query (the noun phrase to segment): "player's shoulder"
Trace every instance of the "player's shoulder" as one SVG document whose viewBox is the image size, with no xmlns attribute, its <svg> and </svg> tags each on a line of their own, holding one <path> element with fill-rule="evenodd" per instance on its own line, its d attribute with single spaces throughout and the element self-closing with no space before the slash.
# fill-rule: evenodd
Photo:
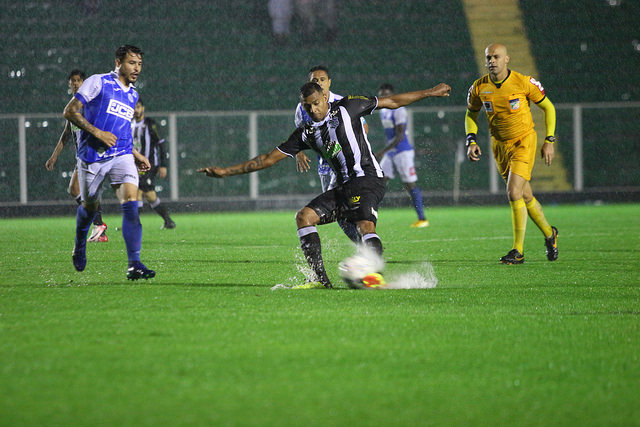
<svg viewBox="0 0 640 427">
<path fill-rule="evenodd" d="M 330 103 L 333 102 L 340 100 L 344 97 L 343 96 L 332 92 L 330 91 L 329 97 L 329 101 Z"/>
<path fill-rule="evenodd" d="M 541 83 L 536 79 L 532 76 L 517 72 L 512 71 L 512 75 L 514 76 L 514 80 L 518 82 L 523 88 L 527 86 L 531 86 L 534 90 L 536 89 L 544 95 L 545 90 Z"/>
<path fill-rule="evenodd" d="M 478 86 L 491 83 L 490 77 L 489 74 L 486 74 L 477 79 L 473 82 L 472 87 L 474 86 Z"/>
</svg>

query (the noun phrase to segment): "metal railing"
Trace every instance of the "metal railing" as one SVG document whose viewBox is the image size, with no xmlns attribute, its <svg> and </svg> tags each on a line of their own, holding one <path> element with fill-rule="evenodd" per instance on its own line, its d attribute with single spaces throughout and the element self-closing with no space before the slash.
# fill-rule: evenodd
<svg viewBox="0 0 640 427">
<path fill-rule="evenodd" d="M 149 110 L 147 114 L 156 120 L 169 145 L 169 182 L 158 189 L 174 201 L 193 197 L 205 198 L 220 195 L 254 199 L 268 195 L 318 193 L 310 177 L 301 180 L 293 167 L 286 167 L 266 176 L 261 173 L 248 175 L 245 182 L 214 186 L 213 192 L 199 183 L 205 179 L 194 177 L 196 167 L 212 164 L 226 165 L 243 161 L 271 149 L 285 139 L 293 129 L 293 110 L 261 111 L 244 111 L 156 112 Z M 558 116 L 557 134 L 571 192 L 599 186 L 614 186 L 627 187 L 640 185 L 640 102 L 556 104 Z M 16 203 L 45 202 L 65 199 L 64 189 L 72 168 L 72 153 L 66 155 L 55 173 L 44 171 L 44 163 L 52 151 L 64 125 L 61 113 L 0 114 L 0 129 L 3 138 L 0 160 L 0 203 Z M 500 191 L 499 179 L 491 162 L 485 160 L 485 166 L 472 168 L 464 160 L 464 106 L 448 107 L 411 107 L 408 131 L 416 149 L 416 162 L 423 187 L 435 191 L 451 191 L 454 197 L 464 191 L 487 191 L 493 193 Z M 383 147 L 384 135 L 376 114 L 366 117 L 370 128 L 369 138 L 375 149 Z M 486 125 L 479 132 L 485 153 L 490 153 Z M 609 148 L 607 162 L 602 163 L 598 149 L 604 144 Z M 621 164 L 634 165 L 634 171 L 622 173 L 616 170 Z M 544 124 L 538 124 L 538 129 L 544 129 Z M 594 173 L 598 178 L 587 179 Z"/>
</svg>

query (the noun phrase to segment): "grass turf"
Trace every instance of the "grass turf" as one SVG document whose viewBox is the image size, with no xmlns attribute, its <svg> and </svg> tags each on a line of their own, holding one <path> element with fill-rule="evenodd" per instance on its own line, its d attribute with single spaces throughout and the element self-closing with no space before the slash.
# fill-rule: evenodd
<svg viewBox="0 0 640 427">
<path fill-rule="evenodd" d="M 157 278 L 133 283 L 125 281 L 126 255 L 121 234 L 114 229 L 121 219 L 107 215 L 109 243 L 89 244 L 87 270 L 76 274 L 71 263 L 74 218 L 4 219 L 0 224 L 2 248 L 0 283 L 0 425 L 592 425 L 637 425 L 640 418 L 640 339 L 640 205 L 545 206 L 546 217 L 560 229 L 560 259 L 552 263 L 546 261 L 542 236 L 530 221 L 525 246 L 526 263 L 517 267 L 498 264 L 497 259 L 511 248 L 508 207 L 438 208 L 427 211 L 432 225 L 425 229 L 409 229 L 415 215 L 409 209 L 382 209 L 378 229 L 386 248 L 387 274 L 421 269 L 426 261 L 431 263 L 440 282 L 435 289 L 371 291 L 348 290 L 338 279 L 336 263 L 354 251 L 335 224 L 320 228 L 328 271 L 338 290 L 270 291 L 272 285 L 301 283 L 303 266 L 292 213 L 175 214 L 176 230 L 160 230 L 161 218 L 143 214 L 143 261 L 158 272 Z"/>
</svg>

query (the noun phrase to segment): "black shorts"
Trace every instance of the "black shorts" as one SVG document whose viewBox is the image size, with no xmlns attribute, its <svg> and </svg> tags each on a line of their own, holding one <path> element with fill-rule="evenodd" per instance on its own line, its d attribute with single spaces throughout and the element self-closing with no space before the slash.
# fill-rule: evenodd
<svg viewBox="0 0 640 427">
<path fill-rule="evenodd" d="M 307 204 L 307 207 L 313 209 L 320 218 L 320 224 L 325 224 L 333 222 L 339 219 L 343 219 L 355 223 L 362 220 L 366 220 L 377 224 L 377 215 L 378 207 L 384 196 L 386 189 L 386 185 L 384 179 L 375 177 L 366 176 L 356 178 L 343 185 L 328 191 L 320 195 Z"/>
<path fill-rule="evenodd" d="M 139 179 L 139 189 L 144 192 L 155 191 L 155 178 L 159 167 L 153 167 L 149 171 L 140 174 Z"/>
</svg>

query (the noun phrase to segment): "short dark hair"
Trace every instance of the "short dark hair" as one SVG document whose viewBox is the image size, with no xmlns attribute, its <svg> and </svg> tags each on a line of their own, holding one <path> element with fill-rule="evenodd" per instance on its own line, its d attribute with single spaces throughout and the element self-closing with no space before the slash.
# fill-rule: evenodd
<svg viewBox="0 0 640 427">
<path fill-rule="evenodd" d="M 316 71 L 324 71 L 327 75 L 330 79 L 331 78 L 330 75 L 329 70 L 326 66 L 322 65 L 318 65 L 309 69 L 308 74 L 309 75 Z"/>
<path fill-rule="evenodd" d="M 378 89 L 379 91 L 384 90 L 388 90 L 392 92 L 394 92 L 394 88 L 392 84 L 388 83 L 382 83 L 379 87 Z"/>
<path fill-rule="evenodd" d="M 121 61 L 123 61 L 128 53 L 131 52 L 131 53 L 139 55 L 141 58 L 144 54 L 143 51 L 139 48 L 135 46 L 126 44 L 128 45 L 123 45 L 117 48 L 117 49 L 115 53 L 115 58 Z"/>
<path fill-rule="evenodd" d="M 69 80 L 73 77 L 77 75 L 78 76 L 83 80 L 86 80 L 86 73 L 79 69 L 73 69 L 69 74 L 67 80 Z"/>
<path fill-rule="evenodd" d="M 300 98 L 302 99 L 307 97 L 316 92 L 323 94 L 323 91 L 320 85 L 314 82 L 308 82 L 301 86 L 300 91 Z"/>
<path fill-rule="evenodd" d="M 144 106 L 144 104 L 143 100 L 141 96 L 140 95 L 137 101 L 137 103 L 142 104 L 140 105 Z"/>
</svg>

